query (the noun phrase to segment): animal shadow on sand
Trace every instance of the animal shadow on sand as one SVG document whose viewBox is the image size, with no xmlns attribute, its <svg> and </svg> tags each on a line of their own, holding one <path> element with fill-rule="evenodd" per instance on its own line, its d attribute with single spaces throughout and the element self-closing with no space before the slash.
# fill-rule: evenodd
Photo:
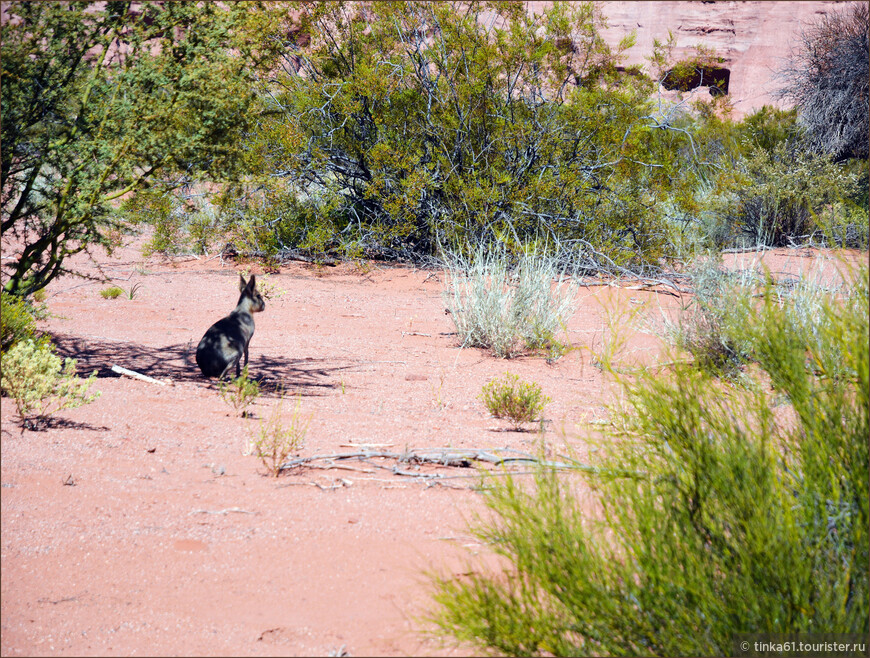
<svg viewBox="0 0 870 658">
<path fill-rule="evenodd" d="M 96 369 L 98 378 L 116 378 L 121 376 L 110 369 L 113 364 L 156 379 L 170 378 L 175 381 L 202 383 L 212 387 L 217 387 L 217 380 L 203 377 L 195 361 L 196 346 L 193 342 L 157 347 L 127 341 L 83 338 L 64 334 L 56 334 L 51 337 L 60 356 L 77 359 L 77 371 L 80 376 L 87 376 Z M 252 355 L 249 367 L 250 378 L 259 382 L 261 392 L 266 395 L 297 394 L 308 396 L 324 395 L 330 390 L 337 388 L 336 372 L 354 367 L 350 365 L 339 365 L 332 361 L 313 359 L 287 359 L 259 354 Z"/>
<path fill-rule="evenodd" d="M 24 419 L 20 424 L 22 430 L 28 430 L 34 432 L 46 431 L 50 429 L 73 429 L 106 432 L 111 428 L 104 426 L 96 426 L 86 422 L 75 421 L 57 416 L 47 416 L 49 417 L 29 418 Z"/>
</svg>

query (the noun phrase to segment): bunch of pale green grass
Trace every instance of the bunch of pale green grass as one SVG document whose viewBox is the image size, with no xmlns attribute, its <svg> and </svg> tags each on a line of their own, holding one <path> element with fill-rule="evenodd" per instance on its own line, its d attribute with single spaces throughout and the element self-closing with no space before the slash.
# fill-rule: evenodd
<svg viewBox="0 0 870 658">
<path fill-rule="evenodd" d="M 577 284 L 563 273 L 552 258 L 527 251 L 511 260 L 503 248 L 495 246 L 489 249 L 482 247 L 472 251 L 470 256 L 455 254 L 445 257 L 448 283 L 443 297 L 463 346 L 486 348 L 499 358 L 510 358 L 526 351 L 550 347 L 558 343 L 557 336 L 575 310 Z"/>
</svg>

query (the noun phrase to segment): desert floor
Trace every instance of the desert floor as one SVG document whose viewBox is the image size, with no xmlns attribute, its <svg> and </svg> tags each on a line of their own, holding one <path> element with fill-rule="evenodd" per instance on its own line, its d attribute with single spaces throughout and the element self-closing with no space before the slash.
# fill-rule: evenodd
<svg viewBox="0 0 870 658">
<path fill-rule="evenodd" d="M 2 655 L 458 655 L 469 652 L 425 631 L 431 603 L 430 573 L 454 577 L 492 561 L 490 550 L 469 532 L 469 521 L 485 510 L 476 469 L 402 464 L 387 459 L 319 461 L 272 478 L 250 452 L 248 442 L 279 401 L 277 389 L 284 389 L 283 420 L 289 425 L 295 407 L 310 424 L 299 457 L 370 450 L 400 452 L 439 449 L 510 449 L 534 453 L 542 436 L 552 454 L 584 455 L 587 435 L 607 419 L 619 387 L 595 365 L 595 356 L 613 343 L 615 326 L 624 342 L 615 354 L 624 366 L 662 359 L 656 326 L 690 300 L 625 281 L 618 286 L 593 278 L 578 290 L 577 309 L 565 328 L 573 350 L 553 362 L 538 354 L 503 361 L 479 349 L 461 348 L 442 297 L 444 272 L 372 263 L 320 267 L 294 262 L 257 280 L 270 292 L 250 347 L 250 373 L 268 389 L 244 419 L 221 399 L 214 383 L 202 378 L 192 357 L 204 330 L 235 307 L 242 264 L 217 258 L 143 258 L 141 236 L 111 256 L 97 256 L 101 270 L 126 292 L 137 285 L 134 298 L 103 299 L 98 293 L 110 284 L 65 277 L 47 288 L 48 319 L 39 324 L 52 335 L 61 355 L 77 358 L 80 373 L 98 372 L 99 398 L 91 404 L 62 412 L 48 428 L 21 429 L 11 399 L 2 401 Z M 478 396 L 488 379 L 507 372 L 538 383 L 551 399 L 543 425 L 520 432 L 489 416 Z M 765 264 L 779 274 L 827 265 L 816 251 L 784 250 L 766 254 Z M 120 376 L 110 370 L 113 363 L 157 379 L 161 385 Z M 738 254 L 726 259 L 732 264 L 751 264 L 756 254 Z"/>
</svg>

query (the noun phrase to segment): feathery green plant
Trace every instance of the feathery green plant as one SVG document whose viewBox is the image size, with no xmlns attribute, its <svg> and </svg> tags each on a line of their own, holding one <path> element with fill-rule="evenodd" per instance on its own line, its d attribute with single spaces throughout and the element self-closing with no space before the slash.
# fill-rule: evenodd
<svg viewBox="0 0 870 658">
<path fill-rule="evenodd" d="M 531 488 L 512 477 L 491 479 L 486 502 L 492 513 L 475 531 L 506 563 L 504 571 L 474 566 L 466 579 L 436 578 L 433 620 L 440 631 L 490 652 L 512 655 L 732 655 L 735 636 L 742 633 L 851 633 L 867 635 L 870 629 L 868 464 L 870 365 L 868 354 L 868 272 L 866 266 L 854 275 L 847 295 L 819 299 L 809 332 L 768 280 L 756 302 L 733 306 L 735 335 L 746 347 L 749 383 L 737 385 L 696 364 L 676 363 L 668 373 L 647 371 L 623 381 L 626 396 L 612 433 L 596 452 L 597 474 L 568 475 L 541 466 Z M 595 507 L 579 500 L 576 487 L 581 476 L 597 491 Z"/>
</svg>

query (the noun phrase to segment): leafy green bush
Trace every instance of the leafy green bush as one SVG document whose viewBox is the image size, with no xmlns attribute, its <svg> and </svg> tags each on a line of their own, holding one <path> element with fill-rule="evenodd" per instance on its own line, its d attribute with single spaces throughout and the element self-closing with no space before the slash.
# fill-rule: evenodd
<svg viewBox="0 0 870 658">
<path fill-rule="evenodd" d="M 461 581 L 451 577 L 436 580 L 434 620 L 441 630 L 491 652 L 509 655 L 733 655 L 736 633 L 870 633 L 870 583 L 868 577 L 870 518 L 870 445 L 870 385 L 868 272 L 865 266 L 854 278 L 847 296 L 821 300 L 815 325 L 818 339 L 810 341 L 773 289 L 766 287 L 758 309 L 747 304 L 742 338 L 750 345 L 754 384 L 735 386 L 689 364 L 677 364 L 669 374 L 648 371 L 625 383 L 627 405 L 618 415 L 618 428 L 597 453 L 595 474 L 583 475 L 597 494 L 594 505 L 580 499 L 571 479 L 552 469 L 540 468 L 531 489 L 515 478 L 492 478 L 487 503 L 494 514 L 477 528 L 477 535 L 509 564 L 499 573 L 475 565 Z"/>
<path fill-rule="evenodd" d="M 687 141 L 681 132 L 653 130 L 648 121 L 653 82 L 636 69 L 619 70 L 620 55 L 634 42 L 631 34 L 612 50 L 600 34 L 605 19 L 595 4 L 556 2 L 541 15 L 520 11 L 518 5 L 472 2 L 467 4 L 414 2 L 305 4 L 300 17 L 306 45 L 290 43 L 287 54 L 299 66 L 287 67 L 275 78 L 258 131 L 248 143 L 252 179 L 234 194 L 238 214 L 232 225 L 248 224 L 249 236 L 275 248 L 341 252 L 346 249 L 370 256 L 419 260 L 435 254 L 440 245 L 457 250 L 468 242 L 504 242 L 517 249 L 544 236 L 560 238 L 563 251 L 589 254 L 587 244 L 620 266 L 654 262 L 668 251 L 657 202 L 662 189 L 683 189 L 673 181 L 680 167 L 669 152 L 675 143 Z M 492 26 L 485 12 L 501 14 Z"/>
<path fill-rule="evenodd" d="M 310 419 L 302 420 L 300 416 L 301 395 L 297 400 L 290 422 L 289 426 L 285 427 L 281 419 L 283 407 L 283 397 L 274 405 L 269 419 L 261 424 L 251 443 L 252 453 L 259 458 L 272 476 L 276 477 L 280 476 L 281 468 L 289 455 L 299 450 L 303 445 Z"/>
<path fill-rule="evenodd" d="M 2 326 L 0 333 L 0 353 L 5 354 L 10 347 L 21 340 L 36 338 L 37 331 L 35 322 L 41 315 L 41 311 L 20 296 L 10 294 L 0 290 L 0 315 Z"/>
<path fill-rule="evenodd" d="M 518 375 L 506 374 L 502 379 L 493 379 L 483 386 L 481 398 L 491 415 L 497 418 L 506 418 L 512 421 L 516 429 L 520 429 L 523 423 L 541 420 L 545 405 L 549 401 L 549 397 L 543 395 L 540 386 L 534 383 L 520 381 Z"/>
<path fill-rule="evenodd" d="M 218 384 L 218 388 L 221 398 L 243 417 L 247 416 L 247 407 L 254 402 L 261 393 L 259 383 L 255 380 L 248 379 L 248 369 L 247 365 L 241 371 L 239 377 L 227 381 L 222 379 Z"/>
<path fill-rule="evenodd" d="M 24 295 L 43 287 L 55 277 L 70 270 L 67 257 L 100 246 L 113 248 L 119 227 L 113 201 L 152 184 L 161 175 L 179 185 L 199 175 L 234 178 L 242 156 L 238 137 L 251 124 L 257 72 L 270 70 L 274 61 L 274 34 L 287 10 L 279 5 L 250 7 L 151 2 L 103 5 L 7 2 L 3 29 L 2 92 L 2 197 L 4 201 L 3 236 L 13 235 L 23 248 L 3 265 L 6 291 Z M 113 38 L 124 40 L 123 54 L 105 47 Z M 43 53 L 37 62 L 32 53 Z"/>
<path fill-rule="evenodd" d="M 494 248 L 490 250 L 476 249 L 470 258 L 455 254 L 445 256 L 448 279 L 443 297 L 463 346 L 480 347 L 491 350 L 494 355 L 504 359 L 515 356 L 526 350 L 552 347 L 558 343 L 557 336 L 573 312 L 577 285 L 560 271 L 554 259 L 528 252 L 520 253 L 512 269 L 510 257 L 504 249 Z"/>
<path fill-rule="evenodd" d="M 87 394 L 96 379 L 96 370 L 86 380 L 76 377 L 76 360 L 67 358 L 62 367 L 61 358 L 55 355 L 50 345 L 38 343 L 26 338 L 14 344 L 3 357 L 2 392 L 14 399 L 22 423 L 29 420 L 44 420 L 60 410 L 73 408 L 92 402 L 101 393 Z"/>
<path fill-rule="evenodd" d="M 662 205 L 670 240 L 679 254 L 685 258 L 710 248 L 719 249 L 732 246 L 782 246 L 806 242 L 861 248 L 866 247 L 869 235 L 866 193 L 868 176 L 866 161 L 832 162 L 829 158 L 813 154 L 804 131 L 798 123 L 796 110 L 785 111 L 766 106 L 738 122 L 719 116 L 706 105 L 699 105 L 695 114 L 684 114 L 675 118 L 674 127 L 692 136 L 693 158 L 685 145 L 675 149 L 673 155 L 688 174 L 677 174 L 682 193 L 671 191 Z"/>
</svg>

